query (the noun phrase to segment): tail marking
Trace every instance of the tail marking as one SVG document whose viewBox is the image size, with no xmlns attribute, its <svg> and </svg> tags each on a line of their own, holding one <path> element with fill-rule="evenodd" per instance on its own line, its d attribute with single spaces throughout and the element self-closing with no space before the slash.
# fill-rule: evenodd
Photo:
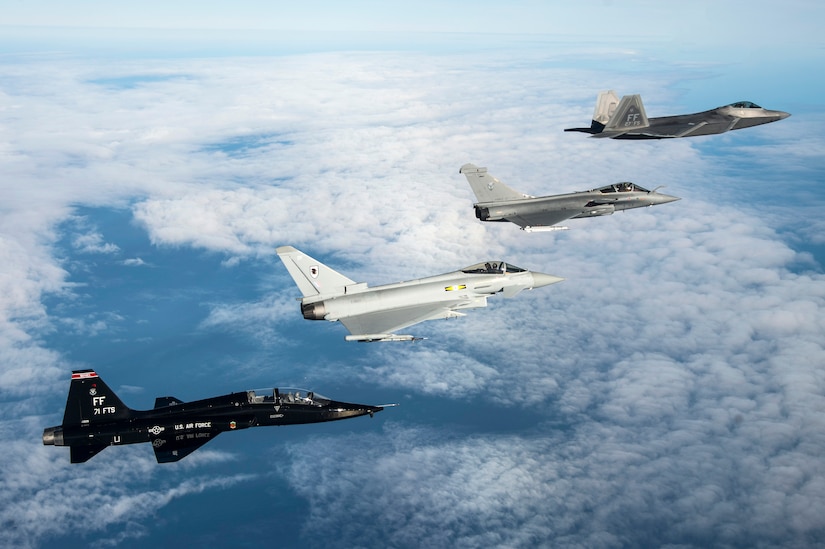
<svg viewBox="0 0 825 549">
<path fill-rule="evenodd" d="M 605 127 L 605 132 L 616 131 L 627 131 L 649 127 L 649 122 L 639 93 L 623 97 L 614 111 Z"/>
</svg>

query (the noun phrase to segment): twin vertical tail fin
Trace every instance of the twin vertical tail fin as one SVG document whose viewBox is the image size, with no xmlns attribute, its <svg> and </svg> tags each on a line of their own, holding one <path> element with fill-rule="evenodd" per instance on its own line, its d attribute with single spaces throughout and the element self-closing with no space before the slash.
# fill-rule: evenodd
<svg viewBox="0 0 825 549">
<path fill-rule="evenodd" d="M 619 99 L 614 90 L 602 91 L 598 96 L 591 124 L 591 128 L 596 133 L 603 131 L 605 127 L 609 122 L 619 103 Z"/>
<path fill-rule="evenodd" d="M 590 128 L 569 128 L 564 130 L 588 133 L 595 136 L 604 132 L 624 132 L 648 127 L 649 123 L 640 95 L 636 94 L 622 97 L 621 102 L 614 90 L 599 92 Z"/>
<path fill-rule="evenodd" d="M 516 200 L 527 198 L 532 198 L 531 196 L 517 191 L 509 187 L 496 178 L 490 175 L 485 167 L 478 167 L 469 163 L 461 167 L 460 173 L 464 174 L 474 193 L 480 203 Z"/>
<path fill-rule="evenodd" d="M 590 128 L 568 128 L 563 131 L 568 132 L 580 132 L 595 135 L 603 132 L 616 108 L 619 103 L 619 99 L 614 90 L 601 91 L 597 97 L 596 105 L 592 119 Z"/>
<path fill-rule="evenodd" d="M 67 441 L 64 437 L 64 431 L 69 430 L 75 431 L 81 427 L 118 420 L 128 419 L 134 413 L 118 397 L 114 392 L 93 370 L 79 370 L 73 372 L 62 425 L 45 429 L 43 435 L 43 445 L 70 446 L 72 463 L 80 463 L 86 461 L 107 447 L 107 444 L 72 444 L 72 439 Z"/>
<path fill-rule="evenodd" d="M 322 263 L 291 246 L 281 246 L 275 250 L 305 298 L 307 297 L 339 295 L 345 293 L 345 287 L 356 284 L 356 282 L 328 267 Z"/>
</svg>

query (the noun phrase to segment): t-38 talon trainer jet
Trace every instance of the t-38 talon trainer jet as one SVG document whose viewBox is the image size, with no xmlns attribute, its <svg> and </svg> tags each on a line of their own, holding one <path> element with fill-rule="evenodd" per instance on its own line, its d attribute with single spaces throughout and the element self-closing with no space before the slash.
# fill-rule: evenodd
<svg viewBox="0 0 825 549">
<path fill-rule="evenodd" d="M 196 450 L 223 432 L 260 426 L 302 424 L 337 420 L 373 414 L 390 405 L 374 406 L 333 401 L 316 393 L 298 389 L 273 389 L 259 394 L 255 391 L 246 391 L 185 403 L 173 397 L 158 397 L 152 410 L 141 411 L 129 409 L 93 370 L 73 371 L 62 425 L 45 429 L 43 435 L 43 445 L 69 446 L 71 463 L 85 462 L 109 446 L 147 442 L 151 441 L 158 463 L 178 461 Z"/>
<path fill-rule="evenodd" d="M 617 139 L 658 139 L 710 135 L 759 125 L 781 120 L 790 116 L 787 112 L 765 109 L 751 102 L 743 101 L 699 113 L 653 118 L 648 119 L 639 94 L 623 96 L 620 102 L 613 89 L 599 93 L 592 122 L 590 128 L 569 128 L 564 131 L 584 132 L 599 138 L 607 137 Z"/>
<path fill-rule="evenodd" d="M 460 170 L 466 177 L 479 202 L 474 205 L 476 217 L 483 221 L 497 222 L 508 221 L 517 224 L 526 232 L 550 231 L 568 229 L 555 224 L 573 218 L 585 218 L 608 215 L 618 211 L 662 204 L 678 200 L 679 198 L 654 191 L 649 191 L 633 183 L 622 182 L 587 191 L 541 197 L 535 197 L 516 191 L 490 175 L 485 168 L 480 168 L 472 164 L 465 164 Z"/>
<path fill-rule="evenodd" d="M 408 341 L 419 339 L 411 335 L 399 335 L 394 332 L 424 321 L 465 316 L 459 310 L 487 306 L 487 298 L 500 293 L 506 298 L 513 297 L 523 290 L 536 288 L 559 282 L 562 278 L 546 274 L 528 271 L 500 261 L 481 263 L 457 271 L 425 278 L 369 288 L 366 283 L 357 283 L 291 246 L 282 246 L 276 251 L 304 296 L 301 300 L 301 310 L 305 319 L 314 320 L 340 321 L 352 335 L 346 336 L 346 341 Z"/>
</svg>

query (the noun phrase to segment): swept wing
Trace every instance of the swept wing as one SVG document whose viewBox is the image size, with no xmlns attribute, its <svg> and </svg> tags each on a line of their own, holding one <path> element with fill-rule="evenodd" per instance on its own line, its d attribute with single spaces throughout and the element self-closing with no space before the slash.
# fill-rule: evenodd
<svg viewBox="0 0 825 549">
<path fill-rule="evenodd" d="M 455 311 L 459 309 L 487 307 L 486 297 L 470 299 L 459 299 L 434 303 L 425 303 L 402 308 L 345 317 L 338 319 L 353 336 L 368 334 L 390 334 L 416 324 L 429 320 L 451 318 L 463 316 L 463 314 Z"/>
</svg>

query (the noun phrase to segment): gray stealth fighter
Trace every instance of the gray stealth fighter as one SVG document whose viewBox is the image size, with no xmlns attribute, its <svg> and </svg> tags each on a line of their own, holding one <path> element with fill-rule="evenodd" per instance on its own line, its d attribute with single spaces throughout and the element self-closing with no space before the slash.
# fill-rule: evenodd
<svg viewBox="0 0 825 549">
<path fill-rule="evenodd" d="M 649 191 L 633 183 L 627 182 L 618 183 L 587 191 L 541 197 L 535 197 L 516 191 L 490 175 L 485 168 L 480 168 L 472 164 L 465 164 L 460 170 L 466 177 L 479 202 L 474 205 L 476 217 L 483 221 L 507 221 L 517 224 L 526 232 L 552 231 L 568 228 L 555 225 L 562 221 L 573 218 L 585 218 L 609 215 L 616 211 L 662 204 L 678 200 L 679 198 L 654 191 Z"/>
<path fill-rule="evenodd" d="M 590 128 L 569 128 L 564 131 L 588 133 L 592 137 L 622 139 L 659 139 L 710 135 L 759 125 L 781 120 L 790 116 L 788 112 L 765 109 L 746 100 L 699 113 L 653 118 L 648 119 L 639 94 L 623 96 L 620 102 L 613 89 L 599 93 L 592 122 Z"/>
<path fill-rule="evenodd" d="M 369 288 L 366 283 L 357 283 L 291 246 L 281 246 L 276 251 L 302 293 L 301 310 L 305 319 L 314 320 L 341 321 L 350 333 L 345 340 L 366 342 L 381 341 L 412 341 L 418 337 L 393 333 L 426 320 L 454 318 L 465 315 L 457 310 L 487 307 L 487 298 L 500 293 L 506 298 L 514 297 L 523 290 L 536 288 L 562 281 L 559 277 L 527 270 L 499 261 L 481 263 L 453 272 L 420 279 Z"/>
</svg>

